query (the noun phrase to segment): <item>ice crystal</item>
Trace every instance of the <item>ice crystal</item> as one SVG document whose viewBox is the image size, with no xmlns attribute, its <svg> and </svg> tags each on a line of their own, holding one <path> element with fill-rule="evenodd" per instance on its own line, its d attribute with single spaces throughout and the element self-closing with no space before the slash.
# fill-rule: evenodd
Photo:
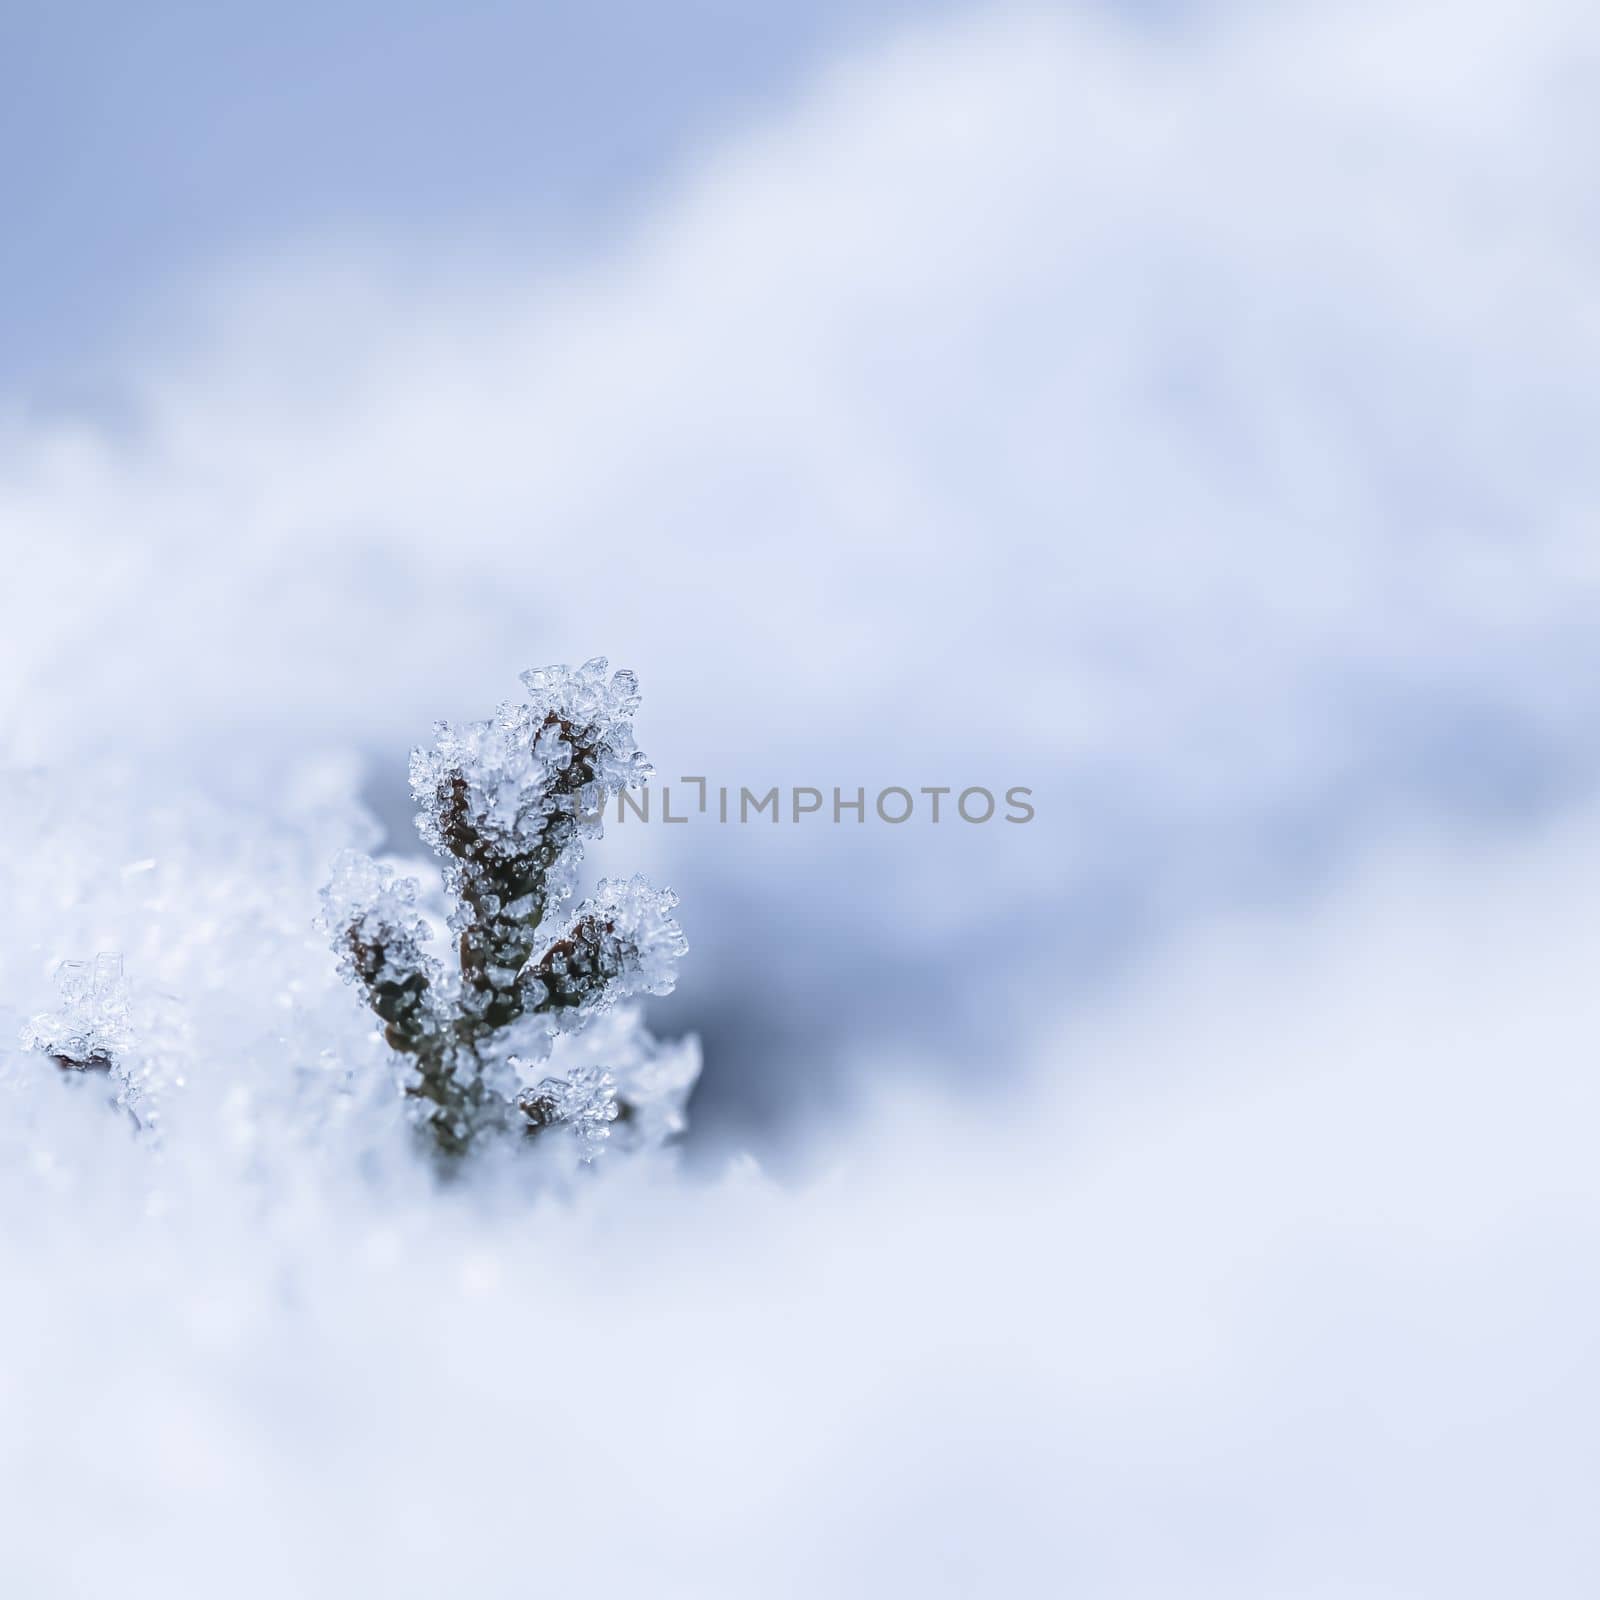
<svg viewBox="0 0 1600 1600">
<path fill-rule="evenodd" d="M 109 1069 L 128 1044 L 129 995 L 120 953 L 102 952 L 93 961 L 67 960 L 56 966 L 55 981 L 60 1003 L 58 1011 L 35 1015 L 25 1032 L 24 1044 L 52 1055 L 62 1067 L 77 1070 Z"/>
<path fill-rule="evenodd" d="M 647 781 L 652 770 L 635 745 L 631 719 L 638 704 L 637 678 L 597 658 L 576 670 L 556 666 L 524 673 L 525 702 L 506 702 L 487 720 L 437 725 L 433 747 L 413 752 L 409 772 L 420 834 L 441 860 L 457 954 L 456 970 L 448 972 L 426 951 L 432 932 L 416 909 L 418 884 L 356 853 L 341 855 L 325 893 L 323 918 L 347 981 L 360 985 L 390 1047 L 405 1061 L 404 1087 L 441 1150 L 455 1156 L 492 1128 L 571 1125 L 592 1155 L 614 1119 L 635 1109 L 615 1096 L 616 1081 L 592 1062 L 579 1062 L 528 1089 L 524 1075 L 549 1055 L 555 1037 L 580 1032 L 616 1001 L 637 994 L 669 994 L 687 942 L 670 914 L 677 897 L 640 879 L 606 880 L 568 916 L 586 841 L 601 837 L 606 801 Z M 679 1118 L 648 1119 L 663 1139 L 682 1125 Z"/>
<path fill-rule="evenodd" d="M 532 1089 L 522 1092 L 517 1103 L 533 1132 L 552 1125 L 567 1125 L 579 1143 L 581 1159 L 591 1161 L 608 1138 L 619 1112 L 615 1081 L 610 1073 L 596 1067 L 580 1067 L 567 1076 L 548 1076 Z"/>
<path fill-rule="evenodd" d="M 693 1037 L 672 1041 L 657 1040 L 644 1026 L 637 1006 L 619 1005 L 595 1019 L 581 1035 L 565 1035 L 554 1043 L 546 1068 L 568 1072 L 581 1069 L 582 1061 L 603 1061 L 615 1085 L 617 1115 L 611 1129 L 611 1148 L 655 1148 L 682 1134 L 687 1126 L 686 1103 L 702 1067 L 698 1043 Z"/>
<path fill-rule="evenodd" d="M 23 1046 L 48 1054 L 66 1072 L 108 1074 L 116 1085 L 114 1103 L 125 1106 L 139 1123 L 135 1104 L 143 1094 L 139 1075 L 131 1061 L 130 989 L 126 980 L 122 955 L 115 952 L 100 952 L 93 961 L 67 960 L 58 964 L 54 976 L 59 1001 L 58 1010 L 36 1014 L 23 1031 Z"/>
</svg>

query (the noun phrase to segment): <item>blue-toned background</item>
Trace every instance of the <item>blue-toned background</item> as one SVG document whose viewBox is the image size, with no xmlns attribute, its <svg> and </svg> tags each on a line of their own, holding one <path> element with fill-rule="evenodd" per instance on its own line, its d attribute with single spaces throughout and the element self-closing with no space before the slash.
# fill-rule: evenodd
<svg viewBox="0 0 1600 1600">
<path fill-rule="evenodd" d="M 893 22 L 948 8 L 891 3 L 748 7 L 731 4 L 350 4 L 266 6 L 34 4 L 19 0 L 0 19 L 5 95 L 0 105 L 8 243 L 0 286 L 14 314 L 3 358 L 8 378 L 47 400 L 63 369 L 103 373 L 106 342 L 127 333 L 176 273 L 209 267 L 221 252 L 265 249 L 308 233 L 371 234 L 505 248 L 549 258 L 615 228 L 696 151 L 797 89 L 829 56 L 878 36 Z"/>
<path fill-rule="evenodd" d="M 1578 0 L 1162 5 L 27 6 L 0 12 L 0 506 L 6 759 L 279 814 L 308 763 L 358 789 L 400 852 L 411 848 L 403 759 L 436 717 L 482 715 L 527 666 L 604 654 L 641 675 L 640 739 L 662 773 L 736 785 L 1031 787 L 1032 823 L 615 828 L 592 864 L 671 882 L 694 953 L 652 1025 L 706 1043 L 688 1165 L 709 1184 L 748 1153 L 804 1196 L 847 1153 L 881 1162 L 881 1249 L 935 1215 L 956 1247 L 910 1255 L 1061 1357 L 1002 1342 L 1003 1396 L 972 1427 L 992 1504 L 954 1471 L 885 1513 L 901 1540 L 929 1522 L 1021 1529 L 1007 1561 L 890 1555 L 839 1507 L 835 1549 L 928 1592 L 1589 1594 L 1597 1568 L 1574 1418 L 1594 1416 L 1594 926 L 1600 751 L 1599 27 Z M 913 1348 L 929 1321 L 862 1268 L 863 1318 Z M 858 1212 L 839 1201 L 816 1260 L 850 1259 Z M 916 1459 L 920 1403 L 907 1398 L 886 1429 Z M 826 1285 L 806 1306 L 835 1329 Z"/>
</svg>

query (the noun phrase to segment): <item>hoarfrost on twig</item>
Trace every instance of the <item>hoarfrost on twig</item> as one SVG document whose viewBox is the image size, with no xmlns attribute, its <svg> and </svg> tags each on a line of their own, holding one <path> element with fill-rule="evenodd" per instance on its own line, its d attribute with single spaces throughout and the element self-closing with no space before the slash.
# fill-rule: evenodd
<svg viewBox="0 0 1600 1600">
<path fill-rule="evenodd" d="M 672 1114 L 662 1116 L 617 1094 L 615 1080 L 593 1062 L 581 1062 L 526 1089 L 521 1075 L 549 1055 L 556 1036 L 579 1033 L 616 1002 L 634 995 L 670 993 L 687 943 L 671 914 L 677 897 L 640 877 L 602 882 L 568 915 L 586 842 L 601 837 L 606 801 L 649 780 L 651 768 L 635 743 L 631 720 L 639 702 L 637 679 L 597 658 L 579 668 L 547 667 L 522 674 L 527 700 L 502 704 L 491 718 L 458 725 L 439 723 L 432 748 L 413 752 L 409 771 L 419 831 L 441 860 L 457 954 L 455 970 L 447 970 L 426 951 L 432 931 L 416 910 L 417 884 L 355 852 L 341 855 L 325 893 L 323 919 L 346 979 L 360 985 L 389 1045 L 405 1063 L 403 1086 L 443 1154 L 459 1155 L 487 1130 L 570 1125 L 592 1156 L 620 1116 L 667 1135 L 681 1128 L 684 1087 L 663 1086 Z"/>
<path fill-rule="evenodd" d="M 120 952 L 100 952 L 93 961 L 67 960 L 58 963 L 54 976 L 58 997 L 58 1009 L 36 1014 L 23 1030 L 23 1046 L 48 1054 L 64 1072 L 107 1074 L 117 1087 L 112 1102 L 125 1108 L 139 1127 L 149 1119 L 139 1108 L 144 1088 L 131 1060 L 132 1036 L 130 990 Z"/>
</svg>

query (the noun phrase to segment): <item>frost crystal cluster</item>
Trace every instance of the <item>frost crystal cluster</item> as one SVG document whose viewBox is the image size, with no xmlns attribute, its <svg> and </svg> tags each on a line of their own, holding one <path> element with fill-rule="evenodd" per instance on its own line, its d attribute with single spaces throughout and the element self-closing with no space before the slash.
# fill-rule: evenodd
<svg viewBox="0 0 1600 1600">
<path fill-rule="evenodd" d="M 23 1031 L 22 1046 L 48 1054 L 65 1072 L 107 1074 L 115 1087 L 113 1103 L 126 1109 L 136 1125 L 143 1125 L 139 1103 L 145 1089 L 133 1060 L 130 991 L 124 975 L 122 955 L 103 951 L 91 961 L 63 960 L 55 970 L 58 1009 L 35 1015 Z"/>
<path fill-rule="evenodd" d="M 487 721 L 437 725 L 434 746 L 412 755 L 410 775 L 420 833 L 442 861 L 456 960 L 442 962 L 429 951 L 434 932 L 417 908 L 419 885 L 360 854 L 343 853 L 324 893 L 324 922 L 347 980 L 358 984 L 404 1067 L 404 1088 L 441 1153 L 461 1155 L 484 1133 L 566 1128 L 587 1159 L 619 1128 L 637 1143 L 658 1143 L 683 1126 L 683 1106 L 699 1066 L 693 1053 L 664 1056 L 634 1020 L 613 1039 L 613 1059 L 552 1060 L 555 1045 L 628 996 L 670 993 L 686 943 L 671 913 L 677 897 L 640 879 L 600 883 L 591 897 L 569 910 L 586 841 L 600 836 L 606 801 L 649 780 L 651 770 L 633 740 L 638 680 L 598 658 L 575 670 L 555 666 L 522 674 L 527 700 L 506 703 Z"/>
<path fill-rule="evenodd" d="M 57 1011 L 35 1015 L 27 1030 L 27 1045 L 51 1055 L 62 1068 L 80 1071 L 112 1069 L 128 1043 L 129 999 L 121 955 L 102 951 L 92 963 L 80 960 L 61 961 L 54 975 L 60 1005 Z"/>
</svg>

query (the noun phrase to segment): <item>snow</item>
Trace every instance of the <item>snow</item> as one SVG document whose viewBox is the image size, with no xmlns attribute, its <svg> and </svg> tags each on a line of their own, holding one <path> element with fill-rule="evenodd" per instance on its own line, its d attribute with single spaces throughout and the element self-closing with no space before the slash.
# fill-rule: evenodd
<svg viewBox="0 0 1600 1600">
<path fill-rule="evenodd" d="M 635 229 L 556 269 L 493 254 L 446 269 L 371 240 L 247 261 L 185 295 L 183 337 L 133 347 L 115 366 L 127 429 L 15 411 L 0 421 L 0 537 L 5 538 L 0 815 L 0 1588 L 15 1594 L 979 1594 L 1592 1596 L 1597 1075 L 1598 689 L 1594 436 L 1593 9 L 1563 0 L 1408 0 L 1319 11 L 1218 4 L 1172 26 L 1012 9 L 933 22 L 845 65 L 694 169 Z M 641 671 L 660 783 L 1034 789 L 1028 825 L 612 826 L 575 801 L 544 924 L 627 927 L 640 956 L 575 945 L 546 976 L 607 972 L 613 1004 L 510 1030 L 476 1064 L 503 1105 L 552 1098 L 568 1128 L 485 1142 L 447 1178 L 422 1156 L 395 1049 L 328 943 L 353 925 L 448 1001 L 464 897 L 521 926 L 536 907 L 415 846 L 413 803 L 442 840 L 439 781 L 464 763 L 470 817 L 536 846 L 551 825 L 543 788 L 576 759 L 550 712 L 581 699 L 601 790 L 640 781 L 634 678 L 601 665 L 532 675 L 521 701 L 481 718 L 523 665 L 605 646 Z"/>
<path fill-rule="evenodd" d="M 827 1169 L 790 1188 L 739 1162 L 690 1182 L 646 1160 L 575 1165 L 576 1190 L 530 1185 L 519 1150 L 441 1186 L 382 1101 L 361 1099 L 384 1065 L 319 944 L 285 926 L 258 943 L 257 975 L 298 973 L 309 1036 L 267 989 L 198 997 L 189 1083 L 159 1149 L 35 1053 L 9 1052 L 0 1081 L 0 1272 L 6 1285 L 0 1462 L 11 1525 L 1 1561 L 11 1593 L 296 1593 L 574 1590 L 622 1595 L 1083 1589 L 1092 1593 L 1585 1594 L 1592 1543 L 1587 1461 L 1600 1199 L 1593 1160 L 1596 933 L 1575 889 L 1600 875 L 1600 820 L 1592 815 L 1492 855 L 1460 843 L 1401 847 L 1317 910 L 1244 916 L 1175 952 L 1134 988 L 1036 1035 L 1023 1102 L 892 1092 L 843 1129 Z M 247 1040 L 251 1006 L 283 1015 L 283 1037 Z M 304 912 L 314 885 L 289 878 L 276 891 Z M 165 873 L 173 903 L 204 892 Z"/>
</svg>

